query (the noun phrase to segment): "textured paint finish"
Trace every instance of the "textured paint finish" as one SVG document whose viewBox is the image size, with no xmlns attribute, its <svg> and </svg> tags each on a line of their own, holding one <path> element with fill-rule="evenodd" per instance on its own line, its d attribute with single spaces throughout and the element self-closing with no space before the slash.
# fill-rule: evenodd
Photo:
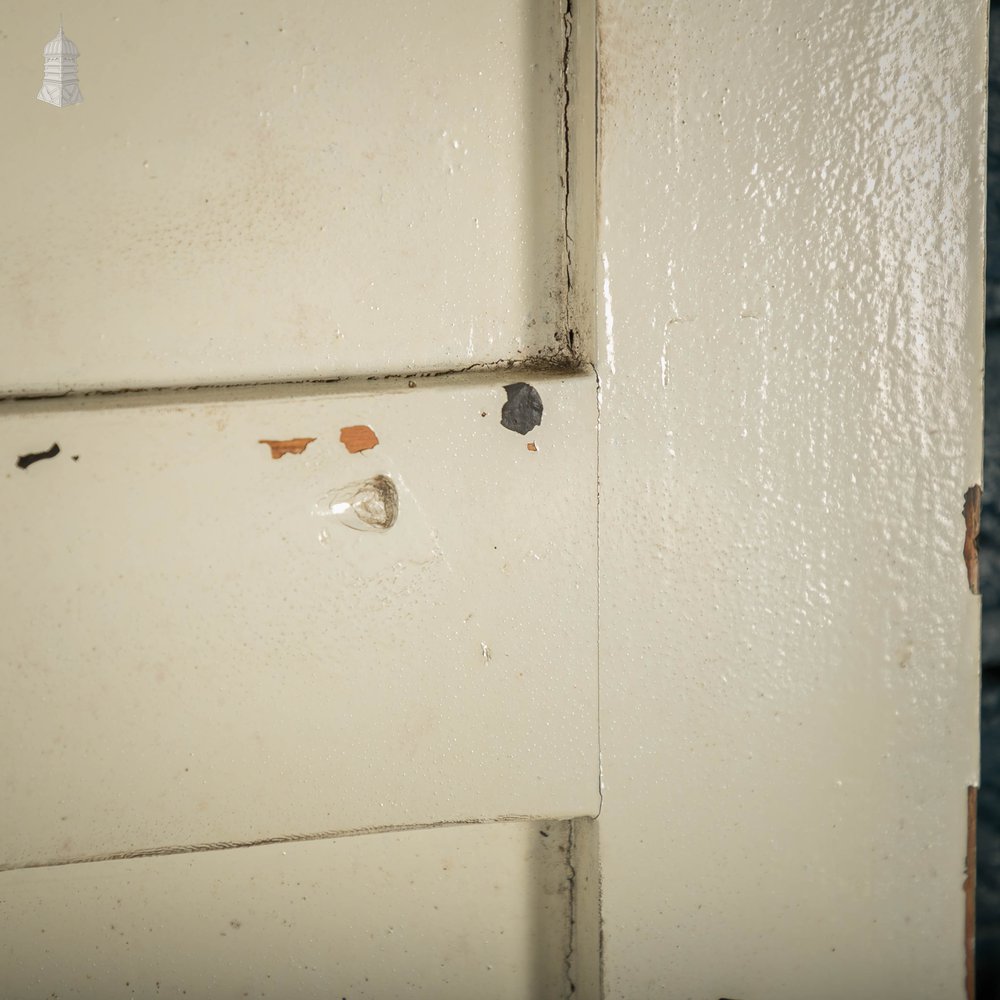
<svg viewBox="0 0 1000 1000">
<path fill-rule="evenodd" d="M 43 46 L 53 33 L 56 7 L 6 3 L 0 35 L 0 113 L 8 155 L 0 158 L 4 226 L 0 230 L 0 392 L 55 392 L 66 389 L 227 383 L 458 368 L 561 351 L 565 347 L 564 26 L 558 0 L 453 4 L 452 0 L 354 3 L 177 2 L 97 0 L 67 14 L 66 30 L 79 47 L 83 105 L 58 109 L 37 101 Z"/>
<path fill-rule="evenodd" d="M 0 652 L 0 865 L 19 865 L 181 845 L 232 842 L 360 828 L 513 815 L 552 817 L 594 815 L 598 807 L 596 636 L 596 401 L 592 377 L 536 379 L 546 410 L 536 455 L 498 422 L 506 395 L 500 382 L 448 380 L 431 388 L 384 387 L 375 396 L 339 392 L 205 402 L 201 393 L 134 407 L 126 395 L 115 406 L 9 403 L 0 417 L 0 503 L 3 507 Z M 378 448 L 351 455 L 339 441 L 340 428 L 363 423 L 378 428 Z M 274 461 L 262 440 L 282 440 L 307 432 L 315 441 Z M 16 457 L 56 440 L 62 450 L 53 458 L 19 469 Z"/>
<path fill-rule="evenodd" d="M 108 862 L 63 868 L 0 873 L 0 978 L 4 996 L 27 1000 L 59 998 L 268 997 L 278 1000 L 383 1000 L 394 997 L 426 997 L 435 1000 L 506 1000 L 533 997 L 555 1000 L 569 996 L 569 823 L 513 823 L 378 835 L 178 857 Z"/>
<path fill-rule="evenodd" d="M 963 557 L 963 496 L 980 478 L 981 308 L 985 6 L 982 2 L 727 3 L 693 0 L 647 5 L 605 0 L 600 17 L 601 140 L 599 242 L 601 421 L 601 701 L 604 801 L 599 821 L 607 998 L 956 998 L 964 995 L 963 901 L 967 792 L 977 777 L 977 598 L 970 594 Z"/>
</svg>

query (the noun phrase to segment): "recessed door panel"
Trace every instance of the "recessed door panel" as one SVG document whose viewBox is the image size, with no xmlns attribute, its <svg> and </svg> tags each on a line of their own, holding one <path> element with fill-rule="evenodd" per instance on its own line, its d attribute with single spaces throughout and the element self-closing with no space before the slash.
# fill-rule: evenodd
<svg viewBox="0 0 1000 1000">
<path fill-rule="evenodd" d="M 0 579 L 0 752 L 4 808 L 0 813 L 0 859 L 5 866 L 129 852 L 162 846 L 254 841 L 287 835 L 516 815 L 558 817 L 594 814 L 598 805 L 596 649 L 596 394 L 592 378 L 543 378 L 511 391 L 493 380 L 383 383 L 378 393 L 205 399 L 199 394 L 118 399 L 108 406 L 10 403 L 0 422 L 3 575 Z"/>
<path fill-rule="evenodd" d="M 565 345 L 564 24 L 557 0 L 457 3 L 447 0 L 292 5 L 241 0 L 113 3 L 97 0 L 65 14 L 64 31 L 80 54 L 73 59 L 83 103 L 60 107 L 35 99 L 43 80 L 43 48 L 58 31 L 58 8 L 21 4 L 8 11 L 0 37 L 0 118 L 5 133 L 0 168 L 0 392 L 38 394 L 80 389 L 234 383 L 461 368 L 559 352 Z"/>
</svg>

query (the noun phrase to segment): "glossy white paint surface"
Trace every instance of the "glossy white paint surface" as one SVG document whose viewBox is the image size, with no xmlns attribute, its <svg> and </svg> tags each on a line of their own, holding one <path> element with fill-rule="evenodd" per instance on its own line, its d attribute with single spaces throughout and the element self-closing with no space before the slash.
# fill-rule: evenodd
<svg viewBox="0 0 1000 1000">
<path fill-rule="evenodd" d="M 601 128 L 599 259 L 601 293 L 601 702 L 604 799 L 600 828 L 606 998 L 952 998 L 964 995 L 963 896 L 967 785 L 977 781 L 978 599 L 969 593 L 963 561 L 963 494 L 980 479 L 982 244 L 985 4 L 854 0 L 845 4 L 685 2 L 644 5 L 608 0 L 600 8 Z"/>
<path fill-rule="evenodd" d="M 0 415 L 3 574 L 0 578 L 2 693 L 0 700 L 0 865 L 11 866 L 186 845 L 238 842 L 339 830 L 508 816 L 566 817 L 595 814 L 598 807 L 596 636 L 596 401 L 592 377 L 532 379 L 545 406 L 542 424 L 525 437 L 499 424 L 505 393 L 499 382 L 385 383 L 373 395 L 338 392 L 206 402 L 200 393 L 162 402 L 126 396 L 104 406 L 12 403 Z M 330 491 L 380 474 L 391 477 L 399 493 L 398 521 L 384 533 L 353 530 L 328 513 Z M 341 427 L 370 424 L 380 444 L 352 455 L 339 440 Z M 275 459 L 262 439 L 316 437 L 304 452 Z M 19 469 L 16 458 L 55 443 L 63 450 L 56 457 Z"/>
<path fill-rule="evenodd" d="M 0 974 L 6 996 L 27 1000 L 59 998 L 270 997 L 280 1000 L 428 997 L 437 1000 L 527 997 L 555 1000 L 569 995 L 568 972 L 567 824 L 510 823 L 357 837 L 202 854 L 7 872 L 0 882 Z"/>
<path fill-rule="evenodd" d="M 0 118 L 5 152 L 0 161 L 4 226 L 0 230 L 0 393 L 44 393 L 71 389 L 228 383 L 448 369 L 558 352 L 565 327 L 563 62 L 564 28 L 558 0 L 454 4 L 451 0 L 355 3 L 175 2 L 97 0 L 66 13 L 65 31 L 78 46 L 83 105 L 57 109 L 36 100 L 43 67 L 42 50 L 58 25 L 57 7 L 9 2 L 0 5 Z"/>
<path fill-rule="evenodd" d="M 18 995 L 67 990 L 91 950 L 99 955 L 82 995 L 148 994 L 150 971 L 207 995 L 275 975 L 275 994 L 940 999 L 962 996 L 966 785 L 976 781 L 976 600 L 962 562 L 964 490 L 979 479 L 984 4 L 971 1 L 601 4 L 597 267 L 588 255 L 584 135 L 570 152 L 579 175 L 567 203 L 511 165 L 559 160 L 559 78 L 540 85 L 525 46 L 557 56 L 564 26 L 553 9 L 525 5 L 517 29 L 494 5 L 394 5 L 400 36 L 384 32 L 385 7 L 346 12 L 341 37 L 325 9 L 270 23 L 267 5 L 242 15 L 228 4 L 147 43 L 171 68 L 187 50 L 214 53 L 150 105 L 186 109 L 159 134 L 137 110 L 110 139 L 108 110 L 78 120 L 81 190 L 121 191 L 142 211 L 92 299 L 72 273 L 70 244 L 92 265 L 100 218 L 54 222 L 28 186 L 1 258 L 39 244 L 39 210 L 59 293 L 50 305 L 37 266 L 0 285 L 33 337 L 10 340 L 7 390 L 288 377 L 438 367 L 539 353 L 557 326 L 540 303 L 561 256 L 561 207 L 576 234 L 573 314 L 592 283 L 600 380 L 600 570 L 597 574 L 597 421 L 593 380 L 537 380 L 547 407 L 541 431 L 525 439 L 498 427 L 503 381 L 159 397 L 141 406 L 18 403 L 2 415 L 1 843 L 11 865 L 106 852 L 330 831 L 369 824 L 597 812 L 597 583 L 599 582 L 601 814 L 559 872 L 538 863 L 533 824 L 502 824 L 0 873 L 1 971 Z M 353 481 L 388 473 L 401 488 L 398 522 L 381 535 L 310 513 L 319 499 Z M 85 106 L 47 109 L 34 101 L 35 56 L 0 70 L 25 75 L 29 106 L 68 121 L 114 91 L 119 61 L 137 57 L 67 24 L 81 57 Z M 485 167 L 470 143 L 460 171 L 437 130 L 422 131 L 430 116 L 519 94 L 520 112 L 490 106 Z M 300 115 L 338 135 L 346 173 L 314 161 Z M 380 443 L 349 456 L 337 439 L 340 426 L 370 424 Z M 333 351 L 324 310 L 337 295 L 353 323 Z M 317 42 L 323 54 L 299 80 L 300 61 L 266 54 L 288 33 L 293 57 Z M 301 454 L 271 459 L 260 439 L 316 437 Z M 493 243 L 466 239 L 464 212 L 488 209 Z M 311 213 L 346 211 L 345 222 L 301 244 Z M 220 214 L 169 199 L 199 193 L 207 177 Z M 64 451 L 23 471 L 12 464 L 57 439 Z M 125 171 L 142 137 L 151 189 Z M 235 164 L 224 177 L 217 142 L 242 136 Z M 48 171 L 63 133 L 34 133 Z M 263 73 L 233 75 L 238 48 Z M 302 934 L 288 930 L 293 905 L 308 907 Z M 116 150 L 104 187 L 95 150 Z M 578 113 L 588 98 L 579 78 L 569 80 Z"/>
</svg>

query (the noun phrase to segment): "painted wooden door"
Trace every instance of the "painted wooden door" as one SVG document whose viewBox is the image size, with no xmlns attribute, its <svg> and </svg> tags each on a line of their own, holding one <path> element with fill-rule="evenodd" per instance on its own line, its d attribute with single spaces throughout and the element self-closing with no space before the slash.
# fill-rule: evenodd
<svg viewBox="0 0 1000 1000">
<path fill-rule="evenodd" d="M 976 596 L 970 592 L 979 461 L 984 4 L 848 3 L 453 3 L 117 5 L 99 0 L 77 13 L 11 3 L 0 9 L 3 229 L 0 238 L 2 538 L 0 982 L 11 996 L 668 997 L 959 997 L 965 989 L 969 786 L 976 785 Z"/>
</svg>

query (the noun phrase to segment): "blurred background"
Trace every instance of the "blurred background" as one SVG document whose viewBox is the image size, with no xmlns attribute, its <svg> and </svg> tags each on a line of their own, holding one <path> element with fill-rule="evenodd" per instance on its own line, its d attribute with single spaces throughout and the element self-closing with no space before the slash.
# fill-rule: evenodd
<svg viewBox="0 0 1000 1000">
<path fill-rule="evenodd" d="M 981 581 L 983 605 L 982 636 L 982 753 L 978 827 L 977 889 L 977 995 L 980 1000 L 1000 1000 L 1000 0 L 991 0 L 986 230 L 987 236 L 985 332 L 986 337 L 984 490 L 981 535 Z"/>
</svg>

